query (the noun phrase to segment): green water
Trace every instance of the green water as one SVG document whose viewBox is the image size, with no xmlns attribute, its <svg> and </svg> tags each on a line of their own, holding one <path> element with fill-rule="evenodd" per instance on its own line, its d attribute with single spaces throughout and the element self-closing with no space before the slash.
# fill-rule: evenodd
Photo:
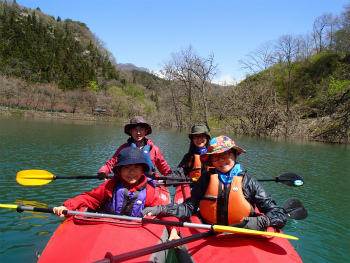
<svg viewBox="0 0 350 263">
<path fill-rule="evenodd" d="M 295 188 L 272 182 L 262 182 L 263 186 L 272 194 L 280 205 L 289 197 L 298 197 L 309 212 L 309 217 L 303 221 L 289 220 L 282 232 L 299 237 L 299 241 L 291 241 L 304 262 L 350 262 L 350 197 L 350 146 L 309 142 L 301 140 L 283 140 L 237 136 L 225 134 L 235 140 L 237 144 L 248 152 L 239 157 L 240 164 L 255 178 L 272 178 L 284 172 L 293 172 L 302 175 L 306 182 L 301 188 Z M 60 205 L 67 199 L 93 188 L 101 183 L 97 180 L 56 180 L 46 185 L 31 187 L 18 185 L 15 178 L 18 171 L 28 169 L 37 169 L 46 170 L 56 175 L 95 175 L 98 170 L 114 153 L 118 146 L 126 141 L 127 135 L 123 133 L 123 124 L 114 123 L 45 119 L 8 118 L 0 116 L 0 204 L 21 204 L 44 207 Z M 42 252 L 49 239 L 62 220 L 54 215 L 46 214 L 19 213 L 5 209 L 0 209 L 0 262 L 36 262 L 35 251 Z M 153 133 L 149 136 L 160 149 L 171 167 L 175 168 L 188 148 L 189 142 L 186 130 L 169 129 L 153 127 Z M 212 131 L 213 136 L 222 135 Z"/>
</svg>

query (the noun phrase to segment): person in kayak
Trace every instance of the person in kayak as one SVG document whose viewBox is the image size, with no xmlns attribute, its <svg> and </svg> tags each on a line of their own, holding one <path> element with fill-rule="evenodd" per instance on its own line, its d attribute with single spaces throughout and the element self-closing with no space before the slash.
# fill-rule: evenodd
<svg viewBox="0 0 350 263">
<path fill-rule="evenodd" d="M 117 164 L 114 169 L 114 178 L 106 181 L 102 184 L 94 189 L 90 192 L 86 192 L 72 199 L 68 199 L 62 206 L 54 207 L 53 211 L 57 216 L 64 217 L 63 210 L 75 210 L 84 207 L 103 213 L 116 214 L 138 217 L 142 216 L 141 211 L 144 207 L 162 205 L 166 199 L 160 191 L 160 187 L 156 187 L 155 183 L 152 179 L 145 176 L 143 173 L 149 171 L 149 167 L 146 162 L 142 151 L 135 147 L 128 147 L 119 151 Z M 175 227 L 167 227 L 170 234 L 169 240 L 181 238 L 178 236 L 179 228 Z M 174 218 L 169 220 L 178 220 Z"/>
<path fill-rule="evenodd" d="M 171 204 L 145 208 L 142 212 L 143 215 L 151 215 L 174 216 L 182 220 L 187 219 L 200 208 L 200 214 L 206 223 L 223 225 L 244 224 L 244 228 L 256 230 L 264 230 L 270 226 L 280 229 L 284 227 L 286 223 L 286 216 L 282 208 L 278 206 L 273 198 L 264 189 L 257 180 L 249 175 L 240 165 L 237 161 L 237 157 L 246 151 L 235 145 L 234 141 L 228 137 L 224 136 L 219 136 L 211 140 L 207 149 L 207 153 L 201 153 L 201 162 L 214 167 L 206 173 L 202 175 L 193 187 L 190 197 L 180 204 Z M 255 207 L 258 207 L 260 213 L 255 213 Z"/>
<path fill-rule="evenodd" d="M 118 155 L 121 150 L 127 147 L 136 147 L 143 150 L 147 164 L 150 166 L 150 171 L 145 173 L 146 176 L 160 176 L 155 173 L 155 168 L 157 168 L 160 173 L 165 176 L 169 175 L 172 171 L 170 167 L 167 163 L 162 154 L 161 150 L 154 144 L 152 140 L 145 136 L 152 133 L 152 129 L 151 127 L 142 116 L 136 116 L 131 119 L 129 124 L 125 125 L 124 131 L 127 135 L 131 136 L 127 141 L 127 142 L 120 146 L 112 157 L 112 158 L 107 161 L 106 164 L 101 167 L 97 174 L 100 180 L 105 180 L 112 171 L 117 162 Z"/>
<path fill-rule="evenodd" d="M 202 124 L 192 126 L 191 131 L 189 134 L 190 144 L 188 152 L 184 155 L 182 160 L 179 164 L 176 170 L 175 170 L 168 176 L 179 177 L 185 177 L 196 178 L 198 179 L 201 175 L 202 171 L 207 171 L 207 164 L 201 163 L 200 158 L 200 153 L 207 153 L 207 147 L 211 138 L 211 136 L 206 126 Z"/>
</svg>

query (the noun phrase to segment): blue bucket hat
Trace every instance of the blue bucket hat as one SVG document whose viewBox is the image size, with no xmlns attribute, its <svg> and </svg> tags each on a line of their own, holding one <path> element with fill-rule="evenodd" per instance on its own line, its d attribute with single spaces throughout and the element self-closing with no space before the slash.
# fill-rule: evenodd
<svg viewBox="0 0 350 263">
<path fill-rule="evenodd" d="M 148 165 L 145 160 L 145 158 L 143 152 L 139 148 L 135 147 L 126 147 L 119 152 L 117 160 L 116 168 L 127 165 L 133 165 L 137 164 L 142 165 L 144 174 L 150 170 L 150 169 Z"/>
</svg>

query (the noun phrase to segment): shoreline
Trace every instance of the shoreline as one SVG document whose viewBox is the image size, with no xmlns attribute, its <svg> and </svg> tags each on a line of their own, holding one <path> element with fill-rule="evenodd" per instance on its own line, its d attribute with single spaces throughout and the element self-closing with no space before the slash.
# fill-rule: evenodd
<svg viewBox="0 0 350 263">
<path fill-rule="evenodd" d="M 129 119 L 120 117 L 112 116 L 105 115 L 104 113 L 97 113 L 93 114 L 87 113 L 78 113 L 58 112 L 40 111 L 20 109 L 10 109 L 6 107 L 0 107 L 0 116 L 9 116 L 28 117 L 37 118 L 60 119 L 75 120 L 94 121 L 113 122 L 128 123 Z M 308 124 L 305 122 L 300 124 L 300 129 L 298 134 L 293 134 L 287 138 L 304 139 L 310 141 L 328 143 L 346 144 L 350 144 L 350 142 L 343 143 L 335 142 L 325 142 L 320 140 L 316 140 L 311 137 L 309 133 L 304 133 L 309 129 L 310 121 Z M 227 131 L 232 132 L 228 129 L 213 127 L 210 129 L 219 131 L 220 130 L 227 132 Z M 280 138 L 284 136 L 265 136 L 271 138 Z M 174 125 L 169 127 L 175 127 Z"/>
</svg>

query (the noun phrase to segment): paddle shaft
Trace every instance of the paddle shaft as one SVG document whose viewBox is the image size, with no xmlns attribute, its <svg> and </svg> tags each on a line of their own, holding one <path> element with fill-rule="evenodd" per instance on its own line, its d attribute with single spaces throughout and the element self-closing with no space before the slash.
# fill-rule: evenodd
<svg viewBox="0 0 350 263">
<path fill-rule="evenodd" d="M 54 180 L 59 179 L 98 179 L 98 176 L 88 175 L 64 176 L 54 175 L 48 171 L 42 170 L 24 170 L 17 173 L 16 179 L 19 184 L 31 186 L 42 185 L 46 184 Z M 304 181 L 300 175 L 293 173 L 284 173 L 272 179 L 257 179 L 257 181 L 269 181 L 280 182 L 286 185 L 291 186 L 299 186 L 303 185 Z M 175 177 L 168 176 L 166 177 L 150 177 L 157 181 L 165 180 L 163 183 L 158 183 L 158 185 L 172 185 L 191 184 L 197 181 L 197 178 Z M 106 176 L 107 179 L 113 178 L 113 176 Z M 174 181 L 170 183 L 165 182 L 168 180 Z M 173 182 L 175 181 L 186 181 L 184 182 Z"/>
<path fill-rule="evenodd" d="M 162 220 L 135 217 L 120 215 L 86 212 L 74 211 L 64 210 L 62 214 L 69 215 L 80 215 L 89 217 L 94 218 L 110 218 L 128 221 L 132 221 L 146 223 L 174 226 L 182 227 L 203 229 L 208 230 L 212 230 L 216 232 L 240 233 L 254 235 L 260 235 L 273 236 L 285 238 L 293 239 L 297 240 L 298 238 L 291 236 L 283 234 L 272 232 L 259 231 L 255 230 L 238 228 L 238 227 L 227 226 L 215 225 L 199 224 L 183 222 L 177 222 Z M 21 212 L 26 210 L 28 211 L 32 211 L 49 213 L 53 213 L 52 209 L 41 208 L 29 207 L 18 205 L 17 211 Z"/>
<path fill-rule="evenodd" d="M 197 180 L 193 178 L 175 177 L 151 177 L 152 179 L 157 180 L 166 180 L 183 181 L 187 181 L 189 183 L 195 182 Z M 257 181 L 271 181 L 278 182 L 291 181 L 295 181 L 295 179 L 281 179 L 277 177 L 276 178 L 262 179 L 257 179 Z"/>
<path fill-rule="evenodd" d="M 53 180 L 60 179 L 99 179 L 97 175 L 96 176 L 92 175 L 85 175 L 69 176 L 62 176 L 54 175 L 53 178 Z M 113 176 L 107 176 L 107 179 L 109 179 L 113 178 Z"/>
<path fill-rule="evenodd" d="M 138 222 L 145 223 L 174 226 L 182 227 L 199 228 L 203 229 L 212 230 L 212 225 L 197 224 L 182 222 L 176 222 L 163 220 L 159 220 L 146 218 L 135 217 L 120 215 L 108 214 L 100 213 L 86 212 L 76 211 L 64 210 L 62 214 L 69 215 L 79 215 L 94 218 L 109 218 L 121 220 Z M 34 212 L 53 213 L 53 208 L 46 208 L 30 207 L 22 205 L 17 205 L 17 212 L 29 211 Z"/>
<path fill-rule="evenodd" d="M 16 211 L 18 212 L 29 211 L 36 212 L 49 213 L 53 213 L 53 208 L 44 208 L 34 207 L 30 207 L 22 205 L 18 205 Z"/>
<path fill-rule="evenodd" d="M 105 259 L 93 262 L 94 263 L 104 263 L 121 262 L 139 257 L 157 252 L 163 250 L 164 250 L 185 244 L 193 242 L 197 240 L 215 235 L 215 233 L 211 231 L 209 231 L 176 240 L 174 240 L 159 244 L 154 246 L 148 247 L 135 251 L 128 252 L 120 255 L 114 256 L 110 252 L 106 253 Z"/>
</svg>

